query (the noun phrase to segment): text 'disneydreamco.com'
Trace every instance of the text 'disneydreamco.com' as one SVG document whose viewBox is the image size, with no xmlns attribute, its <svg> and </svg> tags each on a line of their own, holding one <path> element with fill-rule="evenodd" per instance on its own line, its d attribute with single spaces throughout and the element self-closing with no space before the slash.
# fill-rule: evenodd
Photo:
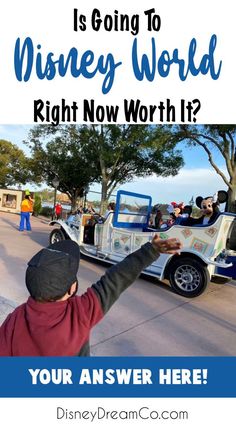
<svg viewBox="0 0 236 430">
<path fill-rule="evenodd" d="M 157 420 L 162 421 L 178 421 L 180 420 L 185 421 L 189 419 L 189 412 L 186 410 L 158 410 L 158 408 L 151 407 L 144 405 L 136 409 L 108 409 L 102 406 L 98 406 L 97 408 L 93 409 L 88 409 L 78 410 L 66 408 L 59 406 L 56 407 L 56 417 L 57 421 L 79 421 L 96 422 L 104 420 L 105 421 L 153 421 Z"/>
</svg>

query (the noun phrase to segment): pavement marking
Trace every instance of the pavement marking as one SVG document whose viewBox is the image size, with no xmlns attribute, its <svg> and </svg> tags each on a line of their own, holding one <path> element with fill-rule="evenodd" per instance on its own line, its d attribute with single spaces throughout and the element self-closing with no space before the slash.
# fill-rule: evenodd
<svg viewBox="0 0 236 430">
<path fill-rule="evenodd" d="M 181 303 L 170 308 L 152 317 L 145 320 L 143 320 L 136 324 L 131 326 L 128 328 L 109 337 L 99 341 L 99 342 L 92 344 L 91 342 L 91 348 L 102 344 L 108 342 L 112 339 L 118 337 L 123 334 L 133 330 L 160 317 L 187 305 L 193 302 L 194 304 L 195 299 L 198 299 L 202 296 L 197 296 L 199 297 L 191 298 L 190 298 L 181 297 L 185 299 L 182 303 Z M 214 294 L 215 290 L 213 289 L 208 289 L 205 293 L 205 295 L 209 295 Z M 226 285 L 236 287 L 236 281 L 233 281 L 234 284 L 227 283 Z M 215 285 L 222 288 L 225 286 L 221 284 L 213 284 Z"/>
<path fill-rule="evenodd" d="M 148 323 L 158 318 L 175 310 L 184 306 L 192 301 L 192 299 L 185 299 L 187 300 L 183 302 L 178 305 L 172 307 L 162 312 L 157 314 L 152 317 L 142 321 L 120 332 L 113 335 L 94 344 L 91 344 L 91 347 L 95 347 L 108 341 L 130 331 Z"/>
</svg>

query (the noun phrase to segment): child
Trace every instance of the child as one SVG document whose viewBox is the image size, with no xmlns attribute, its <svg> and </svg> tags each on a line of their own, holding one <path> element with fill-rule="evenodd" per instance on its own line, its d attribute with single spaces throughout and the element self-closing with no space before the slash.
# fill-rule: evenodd
<svg viewBox="0 0 236 430">
<path fill-rule="evenodd" d="M 181 246 L 180 242 L 176 239 L 160 240 L 156 234 L 151 243 L 149 242 L 117 264 L 109 268 L 99 281 L 91 286 L 81 297 L 76 295 L 78 287 L 77 274 L 79 265 L 80 253 L 79 247 L 75 242 L 68 240 L 55 243 L 40 251 L 29 261 L 26 273 L 26 285 L 30 295 L 27 302 L 17 307 L 6 319 L 0 328 L 0 356 L 90 356 L 89 342 L 90 332 L 93 326 L 99 322 L 124 290 L 131 285 L 144 269 L 155 261 L 161 253 L 179 253 Z"/>
</svg>

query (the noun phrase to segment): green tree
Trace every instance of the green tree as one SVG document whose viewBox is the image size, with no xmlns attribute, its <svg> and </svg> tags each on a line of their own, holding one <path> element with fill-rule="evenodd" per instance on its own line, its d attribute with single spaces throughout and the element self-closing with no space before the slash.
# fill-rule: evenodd
<svg viewBox="0 0 236 430">
<path fill-rule="evenodd" d="M 117 186 L 130 181 L 135 177 L 143 177 L 155 174 L 159 176 L 165 176 L 176 175 L 179 169 L 183 164 L 183 160 L 180 152 L 175 150 L 175 144 L 169 140 L 170 136 L 169 132 L 165 127 L 144 125 L 93 125 L 90 127 L 81 126 L 79 132 L 82 146 L 88 150 L 92 151 L 97 161 L 97 167 L 100 172 L 100 180 L 102 188 L 101 193 L 101 212 L 103 213 L 106 207 L 108 201 L 112 193 Z"/>
<path fill-rule="evenodd" d="M 71 202 L 72 211 L 76 208 L 76 204 L 78 197 L 82 196 L 85 188 L 96 179 L 95 169 L 93 164 L 93 160 L 89 158 L 87 154 L 83 151 L 81 146 L 78 141 L 78 135 L 74 132 L 74 128 L 70 126 L 61 126 L 57 127 L 45 126 L 36 126 L 30 130 L 27 143 L 30 147 L 32 155 L 31 163 L 31 167 L 34 174 L 34 179 L 36 183 L 46 182 L 49 186 L 53 187 L 53 180 L 56 176 L 59 181 L 58 190 L 63 193 L 67 194 Z"/>
<path fill-rule="evenodd" d="M 15 145 L 8 141 L 4 140 L 0 140 L 0 187 L 7 187 L 18 184 L 24 184 L 31 180 L 31 175 L 29 161 L 22 150 L 21 150 Z"/>
<path fill-rule="evenodd" d="M 174 143 L 182 141 L 186 141 L 188 144 L 201 147 L 208 157 L 209 162 L 214 169 L 221 177 L 228 189 L 228 198 L 227 211 L 236 212 L 236 125 L 202 125 L 200 126 L 184 125 L 172 128 L 173 135 L 172 139 Z M 220 154 L 228 173 L 226 175 L 224 171 L 215 160 L 216 154 Z"/>
<path fill-rule="evenodd" d="M 54 192 L 50 189 L 43 189 L 39 191 L 38 194 L 41 198 L 42 201 L 50 202 L 51 200 L 53 203 L 54 196 Z"/>
<path fill-rule="evenodd" d="M 58 127 L 48 126 L 37 126 L 31 130 L 29 139 L 36 168 L 40 176 L 44 172 L 48 185 L 56 173 L 60 180 L 59 190 L 69 194 L 73 188 L 77 190 L 77 196 L 85 186 L 97 181 L 102 185 L 101 200 L 101 214 L 105 209 L 108 201 L 112 193 L 117 186 L 129 181 L 136 177 L 142 177 L 154 174 L 164 176 L 176 175 L 183 164 L 183 160 L 180 151 L 175 151 L 175 143 L 170 141 L 171 134 L 165 127 L 144 125 L 96 125 L 84 126 L 67 125 Z"/>
</svg>

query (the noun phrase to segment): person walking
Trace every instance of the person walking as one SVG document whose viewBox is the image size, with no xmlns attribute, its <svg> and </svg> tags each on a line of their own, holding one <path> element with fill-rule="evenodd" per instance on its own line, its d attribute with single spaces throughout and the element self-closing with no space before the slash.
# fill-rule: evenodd
<svg viewBox="0 0 236 430">
<path fill-rule="evenodd" d="M 21 203 L 20 223 L 19 227 L 19 231 L 23 231 L 26 229 L 27 231 L 31 231 L 30 214 L 32 210 L 33 199 L 31 199 L 29 190 L 28 192 L 27 190 L 25 193 L 25 196 Z"/>
<path fill-rule="evenodd" d="M 57 202 L 56 206 L 55 207 L 55 211 L 56 219 L 58 220 L 62 218 L 62 206 L 60 202 Z"/>
</svg>

